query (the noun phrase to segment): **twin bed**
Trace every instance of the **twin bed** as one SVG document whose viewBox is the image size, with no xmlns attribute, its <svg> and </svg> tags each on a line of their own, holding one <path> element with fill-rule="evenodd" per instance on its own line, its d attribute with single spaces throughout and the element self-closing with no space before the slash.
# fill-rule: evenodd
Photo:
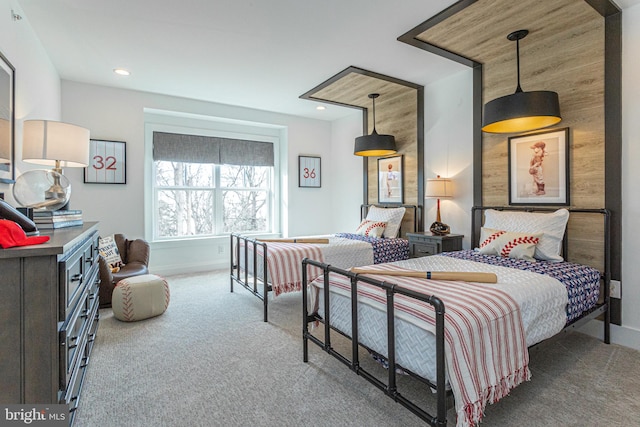
<svg viewBox="0 0 640 427">
<path fill-rule="evenodd" d="M 484 212 L 485 220 L 476 250 L 454 252 L 367 267 L 371 274 L 358 274 L 312 259 L 303 260 L 303 283 L 310 279 L 310 287 L 303 287 L 303 322 L 304 362 L 308 361 L 308 341 L 317 344 L 431 425 L 442 426 L 447 424 L 446 412 L 453 396 L 458 426 L 474 426 L 481 420 L 485 406 L 507 395 L 512 388 L 529 379 L 528 348 L 568 328 L 573 328 L 603 314 L 605 342 L 609 343 L 609 244 L 608 240 L 609 214 L 606 210 L 541 210 L 546 212 L 517 212 L 515 208 L 474 208 L 474 217 Z M 565 233 L 570 212 L 580 215 L 597 216 L 603 227 L 602 272 L 595 268 L 567 261 L 568 249 Z M 396 379 L 397 371 L 402 371 L 422 381 L 437 393 L 436 415 L 432 415 L 398 391 Z M 497 283 L 482 283 L 434 280 L 390 275 L 417 272 L 487 272 L 496 274 Z M 383 382 L 361 365 L 358 353 L 359 347 L 363 347 L 389 366 L 387 382 Z M 345 356 L 334 349 L 331 343 L 332 331 L 351 338 L 351 356 Z M 323 330 L 309 328 L 319 322 L 324 324 Z M 318 274 L 309 272 L 322 269 L 322 276 L 312 279 Z"/>
<path fill-rule="evenodd" d="M 268 302 L 270 292 L 276 297 L 282 293 L 300 291 L 303 284 L 301 266 L 302 259 L 307 258 L 346 269 L 353 267 L 407 259 L 409 252 L 408 240 L 399 237 L 403 223 L 409 217 L 409 222 L 415 227 L 419 209 L 414 205 L 392 206 L 375 206 L 363 205 L 361 213 L 362 221 L 354 233 L 341 233 L 323 236 L 309 236 L 298 239 L 278 239 L 270 241 L 256 239 L 237 233 L 231 233 L 230 288 L 233 293 L 235 282 L 263 301 L 263 311 L 264 321 L 268 322 Z M 311 279 L 322 274 L 321 269 L 313 269 L 308 273 Z M 304 243 L 310 241 L 323 241 L 327 243 Z"/>
</svg>

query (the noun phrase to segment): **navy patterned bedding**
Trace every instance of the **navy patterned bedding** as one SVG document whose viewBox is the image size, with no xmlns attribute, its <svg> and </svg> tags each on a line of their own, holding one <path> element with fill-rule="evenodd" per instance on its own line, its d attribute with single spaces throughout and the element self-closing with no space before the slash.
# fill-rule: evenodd
<svg viewBox="0 0 640 427">
<path fill-rule="evenodd" d="M 584 265 L 567 262 L 553 262 L 541 261 L 533 262 L 512 258 L 508 258 L 490 255 L 485 255 L 473 250 L 454 251 L 439 254 L 456 258 L 528 271 L 548 275 L 560 281 L 567 289 L 569 301 L 567 308 L 567 323 L 580 317 L 581 313 L 593 307 L 598 301 L 600 289 L 600 273 L 597 269 Z"/>
<path fill-rule="evenodd" d="M 409 258 L 409 247 L 408 240 L 400 238 L 379 238 L 360 235 L 352 233 L 337 233 L 336 237 L 346 238 L 348 239 L 364 241 L 370 243 L 373 249 L 374 264 L 405 260 Z"/>
</svg>

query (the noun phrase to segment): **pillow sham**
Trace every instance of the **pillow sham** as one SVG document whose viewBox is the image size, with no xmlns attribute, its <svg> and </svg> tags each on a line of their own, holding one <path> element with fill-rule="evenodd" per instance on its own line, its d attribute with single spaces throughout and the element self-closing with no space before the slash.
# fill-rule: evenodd
<svg viewBox="0 0 640 427">
<path fill-rule="evenodd" d="M 552 213 L 524 212 L 500 211 L 489 209 L 485 211 L 485 218 L 484 227 L 499 230 L 521 233 L 543 233 L 538 244 L 536 245 L 534 257 L 540 260 L 544 260 L 554 262 L 560 262 L 564 260 L 561 255 L 562 249 L 562 242 L 570 212 L 566 209 L 559 209 Z"/>
<path fill-rule="evenodd" d="M 520 233 L 510 232 L 482 227 L 481 230 L 480 244 L 478 249 L 480 253 L 488 255 L 498 255 L 502 257 L 506 257 L 520 259 L 530 261 L 535 261 L 534 255 L 536 247 L 540 240 L 542 233 Z"/>
<path fill-rule="evenodd" d="M 362 235 L 370 237 L 382 237 L 385 230 L 387 224 L 386 222 L 378 221 L 363 220 L 356 230 L 355 234 Z"/>
<path fill-rule="evenodd" d="M 113 269 L 122 266 L 122 260 L 116 243 L 113 235 L 105 237 L 99 237 L 99 252 L 102 257 L 106 260 L 109 267 Z"/>
<path fill-rule="evenodd" d="M 402 220 L 406 210 L 404 207 L 394 208 L 380 208 L 375 206 L 371 206 L 365 219 L 373 221 L 382 221 L 387 223 L 386 227 L 382 236 L 388 238 L 393 238 L 398 236 Z"/>
</svg>

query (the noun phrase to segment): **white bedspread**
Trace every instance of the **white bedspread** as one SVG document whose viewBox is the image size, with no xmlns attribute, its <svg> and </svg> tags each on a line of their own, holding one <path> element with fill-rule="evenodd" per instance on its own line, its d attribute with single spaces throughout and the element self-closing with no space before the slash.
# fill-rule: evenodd
<svg viewBox="0 0 640 427">
<path fill-rule="evenodd" d="M 403 268 L 424 271 L 476 271 L 495 272 L 498 277 L 498 284 L 483 284 L 483 286 L 500 289 L 513 298 L 520 308 L 527 347 L 555 334 L 563 328 L 566 322 L 567 291 L 563 285 L 555 279 L 539 274 L 442 256 L 431 256 L 392 263 Z M 435 381 L 435 337 L 429 328 L 425 328 L 424 322 L 404 312 L 396 312 L 396 363 L 430 380 Z M 383 355 L 387 355 L 386 332 L 386 317 L 384 305 L 367 299 L 360 299 L 358 321 L 360 341 L 366 346 Z M 330 300 L 332 325 L 350 335 L 351 327 L 351 309 L 348 291 L 332 286 Z M 317 306 L 319 315 L 324 316 L 323 300 L 321 290 L 323 283 L 319 280 L 315 280 L 310 293 L 312 313 Z M 394 282 L 394 277 L 387 277 L 388 282 Z"/>
</svg>

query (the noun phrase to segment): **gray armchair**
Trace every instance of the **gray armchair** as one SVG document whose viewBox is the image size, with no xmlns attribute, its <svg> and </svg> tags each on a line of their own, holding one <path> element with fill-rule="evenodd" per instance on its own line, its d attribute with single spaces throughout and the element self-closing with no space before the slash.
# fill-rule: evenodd
<svg viewBox="0 0 640 427">
<path fill-rule="evenodd" d="M 111 307 L 112 295 L 113 290 L 118 281 L 129 277 L 141 275 L 149 273 L 148 268 L 150 249 L 148 242 L 142 239 L 128 240 L 121 234 L 115 234 L 114 238 L 124 265 L 120 269 L 118 272 L 113 272 L 104 258 L 101 255 L 99 259 L 100 279 L 100 286 L 99 290 L 100 308 Z"/>
</svg>

